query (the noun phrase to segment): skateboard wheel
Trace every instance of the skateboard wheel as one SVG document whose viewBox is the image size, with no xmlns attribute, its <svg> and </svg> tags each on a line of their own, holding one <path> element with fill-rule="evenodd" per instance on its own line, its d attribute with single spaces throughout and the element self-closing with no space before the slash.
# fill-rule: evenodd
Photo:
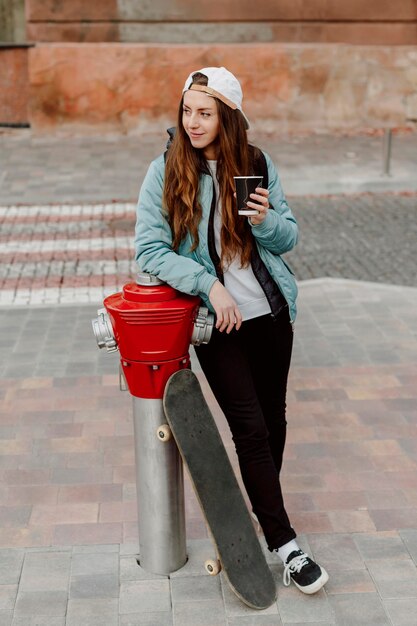
<svg viewBox="0 0 417 626">
<path fill-rule="evenodd" d="M 170 427 L 166 424 L 164 424 L 157 428 L 157 436 L 160 441 L 165 442 L 169 441 L 171 439 L 172 435 Z"/>
<path fill-rule="evenodd" d="M 210 559 L 205 562 L 205 568 L 208 573 L 213 576 L 218 574 L 221 570 L 221 565 L 219 560 L 216 560 Z"/>
</svg>

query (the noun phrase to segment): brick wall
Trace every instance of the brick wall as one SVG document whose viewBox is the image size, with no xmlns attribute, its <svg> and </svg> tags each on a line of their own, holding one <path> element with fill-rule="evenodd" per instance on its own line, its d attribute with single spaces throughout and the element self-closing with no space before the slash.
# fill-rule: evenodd
<svg viewBox="0 0 417 626">
<path fill-rule="evenodd" d="M 29 40 L 45 42 L 119 42 L 194 43 L 273 42 L 301 42 L 369 44 L 406 45 L 417 44 L 417 0 L 308 0 L 211 0 L 205 3 L 189 0 L 101 0 L 97 3 L 79 0 L 26 0 L 27 30 Z"/>
</svg>

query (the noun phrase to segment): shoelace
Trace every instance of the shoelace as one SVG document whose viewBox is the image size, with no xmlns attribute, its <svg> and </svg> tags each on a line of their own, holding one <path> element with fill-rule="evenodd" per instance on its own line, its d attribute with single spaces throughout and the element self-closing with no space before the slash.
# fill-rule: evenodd
<svg viewBox="0 0 417 626">
<path fill-rule="evenodd" d="M 285 586 L 289 586 L 291 582 L 291 573 L 300 572 L 303 566 L 308 564 L 308 556 L 304 553 L 296 557 L 295 557 L 285 566 L 283 576 L 283 582 Z"/>
</svg>

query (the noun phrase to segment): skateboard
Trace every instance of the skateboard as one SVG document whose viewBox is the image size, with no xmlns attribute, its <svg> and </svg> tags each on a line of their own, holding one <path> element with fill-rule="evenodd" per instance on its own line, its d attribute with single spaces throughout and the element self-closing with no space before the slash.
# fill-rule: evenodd
<svg viewBox="0 0 417 626">
<path fill-rule="evenodd" d="M 252 608 L 264 609 L 270 606 L 276 599 L 276 585 L 263 553 L 247 507 L 213 417 L 204 397 L 198 380 L 191 370 L 184 369 L 173 374 L 166 385 L 163 403 L 169 428 L 163 424 L 157 433 L 161 440 L 169 438 L 172 433 L 184 463 L 188 469 L 191 480 L 216 547 L 218 559 L 206 561 L 206 570 L 211 574 L 216 574 L 222 570 L 232 590 L 240 600 Z"/>
</svg>

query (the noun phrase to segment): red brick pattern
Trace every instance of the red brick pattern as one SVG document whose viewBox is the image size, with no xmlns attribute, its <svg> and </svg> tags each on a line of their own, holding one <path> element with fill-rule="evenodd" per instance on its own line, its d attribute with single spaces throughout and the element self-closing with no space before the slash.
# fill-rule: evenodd
<svg viewBox="0 0 417 626">
<path fill-rule="evenodd" d="M 0 508 L 0 545 L 29 546 L 93 543 L 116 543 L 137 540 L 134 455 L 130 396 L 119 393 L 117 375 L 88 377 L 88 387 L 78 378 L 57 379 L 49 378 L 1 380 L 0 406 L 5 437 L 0 440 L 2 481 L 4 488 L 3 504 Z M 287 506 L 293 525 L 299 533 L 368 533 L 415 526 L 417 522 L 417 457 L 417 430 L 416 387 L 405 383 L 417 374 L 417 365 L 293 368 L 290 379 L 288 410 L 289 437 L 282 478 Z M 187 532 L 190 539 L 206 537 L 207 531 L 197 502 L 187 478 L 186 485 Z M 226 445 L 236 469 L 237 463 L 228 430 L 203 380 L 203 386 L 213 408 Z M 384 382 L 389 383 L 389 400 L 414 400 L 414 408 L 403 412 L 386 400 Z"/>
</svg>

